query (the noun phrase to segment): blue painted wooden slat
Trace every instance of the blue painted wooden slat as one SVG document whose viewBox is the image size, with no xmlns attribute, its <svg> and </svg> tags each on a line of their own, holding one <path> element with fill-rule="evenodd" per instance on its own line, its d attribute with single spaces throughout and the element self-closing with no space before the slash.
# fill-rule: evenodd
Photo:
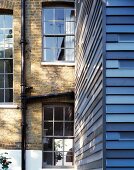
<svg viewBox="0 0 134 170">
<path fill-rule="evenodd" d="M 134 149 L 134 141 L 107 141 L 106 146 L 107 149 L 125 149 L 123 150 L 128 149 Z"/>
<path fill-rule="evenodd" d="M 134 70 L 130 70 L 126 69 L 127 70 L 122 69 L 118 70 L 120 69 L 107 69 L 106 72 L 106 77 L 134 77 Z"/>
<path fill-rule="evenodd" d="M 127 8 L 129 7 L 121 7 L 123 8 L 115 7 L 112 8 L 110 7 L 111 8 L 107 7 L 106 12 L 107 15 L 134 15 L 134 7 L 129 8 L 131 7 Z"/>
<path fill-rule="evenodd" d="M 120 50 L 125 51 L 134 51 L 134 43 L 107 43 L 106 48 L 106 50 L 111 51 L 116 51 Z"/>
<path fill-rule="evenodd" d="M 106 112 L 109 113 L 133 113 L 134 115 L 134 105 L 106 105 Z"/>
<path fill-rule="evenodd" d="M 106 32 L 113 33 L 134 33 L 134 25 L 107 25 L 106 28 Z"/>
<path fill-rule="evenodd" d="M 106 94 L 134 94 L 134 87 L 107 87 L 106 90 Z"/>
<path fill-rule="evenodd" d="M 128 122 L 126 123 L 130 122 L 130 123 L 134 122 L 134 115 L 132 114 L 107 114 L 106 117 L 106 122 Z"/>
<path fill-rule="evenodd" d="M 134 6 L 134 1 L 132 0 L 107 0 L 107 6 L 130 6 L 130 7 Z"/>
<path fill-rule="evenodd" d="M 107 159 L 106 162 L 107 166 L 110 167 L 134 167 L 134 159 Z"/>
<path fill-rule="evenodd" d="M 128 95 L 123 96 L 125 95 L 108 95 L 110 96 L 106 96 L 106 103 L 109 104 L 134 104 L 134 96 Z"/>
</svg>

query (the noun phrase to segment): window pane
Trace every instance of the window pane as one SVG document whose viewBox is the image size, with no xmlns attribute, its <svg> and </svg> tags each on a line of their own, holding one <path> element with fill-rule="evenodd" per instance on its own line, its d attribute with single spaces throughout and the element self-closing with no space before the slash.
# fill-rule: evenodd
<svg viewBox="0 0 134 170">
<path fill-rule="evenodd" d="M 54 10 L 55 9 L 44 9 L 44 20 L 46 21 L 55 19 L 53 18 L 54 12 L 53 14 Z"/>
<path fill-rule="evenodd" d="M 65 110 L 65 120 L 68 121 L 73 121 L 74 119 L 74 112 L 72 107 L 66 107 Z"/>
<path fill-rule="evenodd" d="M 44 122 L 44 136 L 52 136 L 53 134 L 53 123 L 49 122 Z"/>
<path fill-rule="evenodd" d="M 6 60 L 5 63 L 5 73 L 13 73 L 13 60 Z"/>
<path fill-rule="evenodd" d="M 74 49 L 66 49 L 65 53 L 66 57 L 66 61 L 74 61 Z"/>
<path fill-rule="evenodd" d="M 57 120 L 62 120 L 63 122 L 63 107 L 55 107 L 55 114 L 54 119 Z"/>
<path fill-rule="evenodd" d="M 75 17 L 75 13 L 73 9 L 66 9 L 65 12 L 66 21 L 74 21 Z"/>
<path fill-rule="evenodd" d="M 43 152 L 43 163 L 44 167 L 46 165 L 53 165 L 53 153 L 51 152 Z"/>
<path fill-rule="evenodd" d="M 64 20 L 64 9 L 55 9 L 55 20 Z"/>
<path fill-rule="evenodd" d="M 74 36 L 66 36 L 65 45 L 66 48 L 74 48 Z"/>
<path fill-rule="evenodd" d="M 0 44 L 3 44 L 4 42 L 4 34 L 0 34 Z"/>
<path fill-rule="evenodd" d="M 66 34 L 74 34 L 74 22 L 66 22 L 65 24 L 65 28 Z"/>
<path fill-rule="evenodd" d="M 64 151 L 68 152 L 72 152 L 73 150 L 73 139 L 64 139 Z"/>
<path fill-rule="evenodd" d="M 54 23 L 55 25 L 54 34 L 64 34 L 64 22 L 58 22 L 58 21 Z"/>
<path fill-rule="evenodd" d="M 4 28 L 4 15 L 0 15 L 0 28 Z"/>
<path fill-rule="evenodd" d="M 50 62 L 55 61 L 55 52 L 54 54 L 55 50 L 53 49 L 44 49 L 44 60 Z"/>
<path fill-rule="evenodd" d="M 0 48 L 0 58 L 4 58 L 4 49 Z"/>
<path fill-rule="evenodd" d="M 65 60 L 64 49 L 55 49 L 55 56 L 56 60 L 64 61 Z"/>
<path fill-rule="evenodd" d="M 63 151 L 63 139 L 54 139 L 54 145 L 55 151 Z"/>
<path fill-rule="evenodd" d="M 73 164 L 73 152 L 69 151 L 68 152 L 64 152 L 64 166 L 72 166 Z"/>
<path fill-rule="evenodd" d="M 53 108 L 45 107 L 44 110 L 44 121 L 49 120 L 53 120 Z"/>
<path fill-rule="evenodd" d="M 4 90 L 2 89 L 0 89 L 0 102 L 4 102 Z"/>
<path fill-rule="evenodd" d="M 54 160 L 55 166 L 63 166 L 63 152 L 56 152 L 54 153 L 55 155 L 54 156 Z"/>
<path fill-rule="evenodd" d="M 54 22 L 44 22 L 44 33 L 47 34 L 53 34 L 54 32 L 54 25 L 55 27 Z"/>
<path fill-rule="evenodd" d="M 4 88 L 4 75 L 0 75 L 0 88 Z"/>
<path fill-rule="evenodd" d="M 73 136 L 74 133 L 73 130 L 74 132 L 73 127 L 73 123 L 65 123 L 65 136 Z"/>
<path fill-rule="evenodd" d="M 43 146 L 43 150 L 46 151 L 53 151 L 53 138 L 44 138 L 43 141 L 44 145 Z"/>
<path fill-rule="evenodd" d="M 0 73 L 4 73 L 4 61 L 0 60 Z"/>
<path fill-rule="evenodd" d="M 55 122 L 54 125 L 54 135 L 57 136 L 63 136 L 63 123 L 61 122 Z"/>
<path fill-rule="evenodd" d="M 5 102 L 13 102 L 13 90 L 11 89 L 5 89 Z"/>
<path fill-rule="evenodd" d="M 8 88 L 12 88 L 13 86 L 13 75 L 8 75 L 10 74 L 6 75 L 5 76 L 5 87 Z"/>
<path fill-rule="evenodd" d="M 12 16 L 10 15 L 5 15 L 5 28 L 12 28 L 13 27 L 12 24 Z"/>
<path fill-rule="evenodd" d="M 64 37 L 55 37 L 55 42 L 56 46 L 54 47 L 59 48 L 64 48 Z"/>
<path fill-rule="evenodd" d="M 44 48 L 54 48 L 55 46 L 55 37 L 44 37 Z"/>
</svg>

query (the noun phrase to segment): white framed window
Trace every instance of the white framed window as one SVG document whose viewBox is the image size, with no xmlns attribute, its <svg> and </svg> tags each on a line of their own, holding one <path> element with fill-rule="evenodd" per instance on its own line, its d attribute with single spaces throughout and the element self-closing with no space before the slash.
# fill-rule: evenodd
<svg viewBox="0 0 134 170">
<path fill-rule="evenodd" d="M 72 8 L 56 7 L 54 8 L 50 7 L 47 7 L 43 8 L 43 61 L 48 62 L 74 62 L 74 40 L 75 22 L 74 9 Z"/>
<path fill-rule="evenodd" d="M 72 167 L 74 164 L 74 119 L 74 115 L 73 106 L 69 105 L 50 105 L 52 106 L 47 105 L 49 106 L 44 106 L 43 126 L 43 167 Z"/>
<path fill-rule="evenodd" d="M 13 102 L 13 16 L 10 14 L 0 14 L 0 103 L 6 103 Z"/>
</svg>

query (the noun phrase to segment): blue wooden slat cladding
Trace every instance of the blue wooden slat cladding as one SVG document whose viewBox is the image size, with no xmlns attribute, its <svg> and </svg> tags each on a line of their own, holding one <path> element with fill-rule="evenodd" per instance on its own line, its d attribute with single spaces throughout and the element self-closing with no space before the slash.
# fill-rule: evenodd
<svg viewBox="0 0 134 170">
<path fill-rule="evenodd" d="M 106 170 L 130 170 L 134 169 L 134 0 L 107 0 L 106 5 L 106 66 Z"/>
<path fill-rule="evenodd" d="M 76 39 L 76 79 L 75 112 L 75 143 L 76 165 L 78 170 L 93 170 L 91 169 L 102 170 L 103 148 L 103 116 L 102 118 L 103 110 L 102 106 L 103 104 L 102 99 L 103 95 L 102 91 L 103 85 L 103 80 L 102 65 L 103 59 L 102 26 L 102 0 L 83 0 L 85 1 L 76 2 L 77 8 L 76 6 L 78 16 L 77 17 Z"/>
</svg>

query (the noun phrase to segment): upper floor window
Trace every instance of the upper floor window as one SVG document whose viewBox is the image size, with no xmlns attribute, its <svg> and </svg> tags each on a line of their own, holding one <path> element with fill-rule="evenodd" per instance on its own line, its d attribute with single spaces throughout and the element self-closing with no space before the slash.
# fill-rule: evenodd
<svg viewBox="0 0 134 170">
<path fill-rule="evenodd" d="M 6 14 L 0 14 L 0 102 L 2 103 L 9 102 L 13 102 L 13 33 L 12 35 L 13 31 L 13 19 L 12 15 Z"/>
<path fill-rule="evenodd" d="M 74 38 L 75 24 L 74 9 L 72 8 L 64 8 L 60 7 L 52 8 L 48 7 L 43 9 L 43 61 L 49 62 L 53 62 L 60 61 L 73 62 L 74 60 Z"/>
<path fill-rule="evenodd" d="M 69 167 L 74 165 L 74 151 L 73 146 L 74 140 L 73 142 L 74 136 L 74 115 L 73 106 L 69 105 L 62 105 L 64 106 L 58 105 L 53 105 L 51 106 L 45 106 L 44 109 L 43 132 L 43 167 Z"/>
</svg>

